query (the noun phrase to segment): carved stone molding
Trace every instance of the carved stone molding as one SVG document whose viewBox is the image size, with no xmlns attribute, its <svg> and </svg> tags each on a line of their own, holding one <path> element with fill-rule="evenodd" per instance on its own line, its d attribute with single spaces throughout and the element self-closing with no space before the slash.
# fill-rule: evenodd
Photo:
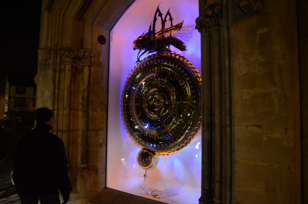
<svg viewBox="0 0 308 204">
<path fill-rule="evenodd" d="M 243 14 L 247 15 L 251 15 L 251 14 L 259 12 L 263 10 L 263 4 L 262 0 L 237 0 L 236 3 L 238 7 L 243 13 Z"/>
<path fill-rule="evenodd" d="M 38 51 L 38 61 L 41 62 L 48 64 L 50 64 L 51 54 L 51 49 L 45 48 L 40 48 Z"/>
<path fill-rule="evenodd" d="M 81 59 L 82 62 L 84 66 L 88 65 L 89 66 L 91 65 L 91 61 L 92 57 L 95 57 L 96 56 L 96 52 L 94 50 L 88 49 L 82 49 L 80 50 L 79 50 L 78 54 L 78 58 Z"/>
<path fill-rule="evenodd" d="M 196 19 L 196 29 L 201 33 L 203 37 L 207 37 L 211 36 L 211 33 L 213 29 L 219 27 L 221 23 L 222 15 L 222 2 L 216 0 L 209 4 L 205 6 L 205 7 L 202 14 Z"/>
<path fill-rule="evenodd" d="M 210 19 L 211 25 L 212 28 L 220 26 L 221 23 L 220 23 L 222 16 L 222 2 L 220 1 L 218 1 L 216 2 L 206 6 L 204 10 L 205 16 L 206 17 Z"/>
<path fill-rule="evenodd" d="M 65 48 L 60 50 L 60 55 L 63 59 L 64 60 L 64 64 L 73 64 L 73 60 L 75 59 L 76 53 L 75 49 L 68 47 L 70 48 Z"/>
<path fill-rule="evenodd" d="M 205 18 L 204 16 L 201 16 L 196 19 L 196 29 L 198 29 L 198 30 L 201 34 L 202 38 L 210 36 L 211 23 L 209 18 Z"/>
<path fill-rule="evenodd" d="M 243 19 L 252 15 L 263 12 L 263 0 L 233 0 L 232 3 L 232 22 L 235 23 L 242 20 Z"/>
</svg>

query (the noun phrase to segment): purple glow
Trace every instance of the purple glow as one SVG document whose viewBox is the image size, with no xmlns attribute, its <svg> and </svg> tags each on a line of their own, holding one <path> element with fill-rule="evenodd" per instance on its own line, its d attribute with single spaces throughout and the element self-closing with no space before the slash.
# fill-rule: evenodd
<svg viewBox="0 0 308 204">
<path fill-rule="evenodd" d="M 184 26 L 195 24 L 195 20 L 198 16 L 198 0 L 137 0 L 125 13 L 115 26 L 111 33 L 112 39 L 110 46 L 109 91 L 108 104 L 108 121 L 107 186 L 108 187 L 140 196 L 149 198 L 140 190 L 140 186 L 144 185 L 143 178 L 144 170 L 140 168 L 136 162 L 136 157 L 140 149 L 130 138 L 124 126 L 120 109 L 120 104 L 122 89 L 128 76 L 136 65 L 136 61 L 138 50 L 132 50 L 132 44 L 133 40 L 144 32 L 148 31 L 149 26 L 153 19 L 157 4 L 164 15 L 169 8 L 175 24 L 184 20 Z M 197 144 L 201 142 L 201 129 L 195 139 L 185 148 L 179 152 L 168 156 L 160 156 L 160 160 L 156 168 L 148 172 L 148 177 L 146 181 L 146 186 L 157 189 L 178 193 L 178 195 L 161 200 L 162 202 L 171 203 L 198 203 L 201 193 L 201 145 Z M 187 47 L 187 51 L 180 51 L 174 48 L 172 50 L 188 59 L 194 64 L 200 72 L 201 61 L 200 57 L 201 53 L 200 42 L 201 41 L 199 32 L 195 30 L 192 38 L 188 41 L 184 41 Z M 198 145 L 198 150 L 194 147 Z M 144 55 L 141 60 L 146 56 Z M 153 144 L 148 145 L 153 146 Z"/>
</svg>

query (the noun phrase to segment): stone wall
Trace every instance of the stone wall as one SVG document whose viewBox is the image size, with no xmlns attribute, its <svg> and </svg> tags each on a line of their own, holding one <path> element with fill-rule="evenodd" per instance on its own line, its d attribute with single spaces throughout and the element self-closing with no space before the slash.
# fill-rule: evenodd
<svg viewBox="0 0 308 204">
<path fill-rule="evenodd" d="M 295 175 L 299 174 L 300 156 L 296 157 L 301 148 L 299 141 L 300 137 L 299 127 L 300 123 L 299 90 L 298 56 L 296 2 L 290 0 L 286 1 L 264 1 L 262 12 L 251 15 L 233 24 L 232 29 L 232 47 L 234 103 L 234 125 L 235 159 L 234 183 L 235 203 L 299 203 L 293 201 L 300 197 L 300 186 Z"/>
</svg>

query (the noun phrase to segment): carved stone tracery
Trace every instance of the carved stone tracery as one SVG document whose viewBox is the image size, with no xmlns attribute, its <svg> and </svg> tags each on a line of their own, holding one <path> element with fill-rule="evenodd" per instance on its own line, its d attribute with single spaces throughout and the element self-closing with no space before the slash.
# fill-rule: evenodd
<svg viewBox="0 0 308 204">
<path fill-rule="evenodd" d="M 196 29 L 198 29 L 198 31 L 203 35 L 200 35 L 204 37 L 206 36 L 210 36 L 211 23 L 210 19 L 203 16 L 201 16 L 196 19 Z"/>
<path fill-rule="evenodd" d="M 73 60 L 75 59 L 76 53 L 75 49 L 68 47 L 70 48 L 65 48 L 60 50 L 60 55 L 63 59 L 64 60 L 64 64 L 73 64 Z"/>
<path fill-rule="evenodd" d="M 220 2 L 215 2 L 215 3 L 208 5 L 204 8 L 203 15 L 200 15 L 196 20 L 196 28 L 203 36 L 201 37 L 208 37 L 212 36 L 212 30 L 215 28 L 220 26 L 222 17 L 222 3 Z"/>
<path fill-rule="evenodd" d="M 45 48 L 40 48 L 38 51 L 38 61 L 41 62 L 49 64 L 50 63 L 51 53 L 51 49 Z"/>
<path fill-rule="evenodd" d="M 91 49 L 85 49 L 87 48 L 79 50 L 78 54 L 78 58 L 81 59 L 82 62 L 84 66 L 88 65 L 89 66 L 91 65 L 91 61 L 92 57 L 95 57 L 96 56 L 96 52 L 95 51 Z"/>
<path fill-rule="evenodd" d="M 206 19 L 207 18 L 209 18 L 210 22 L 211 22 L 211 26 L 212 28 L 220 26 L 220 22 L 222 17 L 222 3 L 213 3 L 213 4 L 206 6 L 204 11 Z"/>
<path fill-rule="evenodd" d="M 255 14 L 257 14 L 263 12 L 263 0 L 233 0 L 232 2 L 231 0 L 232 15 L 231 20 L 232 18 L 232 24 L 233 24 L 246 18 Z"/>
<path fill-rule="evenodd" d="M 237 0 L 236 3 L 238 7 L 241 11 L 242 13 L 246 15 L 250 15 L 261 11 L 263 10 L 263 4 L 262 0 Z"/>
</svg>

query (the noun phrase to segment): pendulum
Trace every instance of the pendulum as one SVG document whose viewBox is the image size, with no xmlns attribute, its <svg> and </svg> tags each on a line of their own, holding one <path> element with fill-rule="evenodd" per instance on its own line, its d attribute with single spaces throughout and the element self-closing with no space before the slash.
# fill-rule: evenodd
<svg viewBox="0 0 308 204">
<path fill-rule="evenodd" d="M 147 177 L 148 177 L 147 172 L 147 170 L 145 170 L 145 174 L 144 175 L 143 173 L 144 183 Z"/>
<path fill-rule="evenodd" d="M 159 160 L 158 154 L 157 156 L 155 153 L 150 150 L 144 149 L 144 148 L 140 150 L 137 156 L 137 162 L 139 166 L 145 170 L 145 174 L 143 174 L 144 182 L 148 176 L 147 171 L 150 170 L 154 169 L 156 167 Z"/>
</svg>

